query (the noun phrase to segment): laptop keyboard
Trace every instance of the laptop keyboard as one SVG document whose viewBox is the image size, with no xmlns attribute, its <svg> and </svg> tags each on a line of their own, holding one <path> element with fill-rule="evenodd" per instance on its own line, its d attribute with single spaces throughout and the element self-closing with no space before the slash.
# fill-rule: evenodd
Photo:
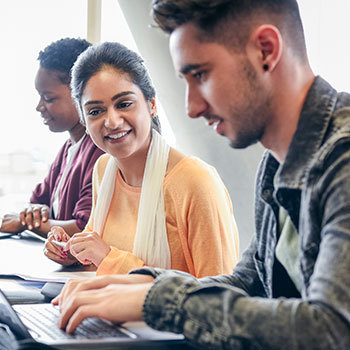
<svg viewBox="0 0 350 350">
<path fill-rule="evenodd" d="M 88 339 L 113 338 L 135 338 L 136 336 L 132 333 L 121 327 L 114 325 L 107 321 L 97 318 L 89 318 L 84 320 L 77 328 L 73 334 L 68 334 L 56 326 L 59 315 L 59 309 L 49 304 L 33 304 L 31 305 L 12 305 L 33 337 L 37 339 L 42 338 L 53 340 L 66 339 Z"/>
</svg>

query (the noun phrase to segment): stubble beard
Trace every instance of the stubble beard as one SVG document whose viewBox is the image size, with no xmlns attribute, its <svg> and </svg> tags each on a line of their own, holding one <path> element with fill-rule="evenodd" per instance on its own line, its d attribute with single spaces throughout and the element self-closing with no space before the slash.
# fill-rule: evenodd
<svg viewBox="0 0 350 350">
<path fill-rule="evenodd" d="M 251 64 L 247 61 L 244 67 L 242 79 L 245 79 L 246 83 L 246 98 L 244 106 L 238 111 L 234 111 L 234 106 L 232 106 L 231 120 L 237 120 L 236 135 L 234 139 L 230 139 L 230 147 L 237 149 L 241 149 L 246 148 L 261 141 L 262 138 L 265 132 L 266 125 L 271 116 L 270 99 L 268 94 L 260 82 L 259 82 L 255 71 Z"/>
</svg>

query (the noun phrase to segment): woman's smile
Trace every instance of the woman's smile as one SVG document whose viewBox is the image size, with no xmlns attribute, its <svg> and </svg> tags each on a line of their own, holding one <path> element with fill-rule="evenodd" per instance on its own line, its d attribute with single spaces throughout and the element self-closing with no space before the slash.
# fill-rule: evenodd
<svg viewBox="0 0 350 350">
<path fill-rule="evenodd" d="M 131 129 L 127 131 L 121 131 L 107 134 L 104 138 L 107 142 L 114 143 L 120 143 L 127 139 L 130 134 L 132 131 L 132 129 Z"/>
</svg>

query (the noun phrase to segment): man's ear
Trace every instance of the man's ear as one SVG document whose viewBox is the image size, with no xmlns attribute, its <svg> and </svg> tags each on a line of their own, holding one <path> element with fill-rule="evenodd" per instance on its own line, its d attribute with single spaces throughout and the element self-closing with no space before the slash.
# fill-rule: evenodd
<svg viewBox="0 0 350 350">
<path fill-rule="evenodd" d="M 253 53 L 254 51 L 255 57 L 254 61 L 259 65 L 261 70 L 266 72 L 270 72 L 274 70 L 278 63 L 282 55 L 283 43 L 282 37 L 280 32 L 275 26 L 271 25 L 261 25 L 255 29 L 252 33 L 250 38 L 248 52 Z"/>
</svg>

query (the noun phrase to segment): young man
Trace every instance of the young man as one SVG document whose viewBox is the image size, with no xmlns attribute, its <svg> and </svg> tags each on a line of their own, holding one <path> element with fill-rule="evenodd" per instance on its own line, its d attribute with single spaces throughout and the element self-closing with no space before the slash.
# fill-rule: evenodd
<svg viewBox="0 0 350 350">
<path fill-rule="evenodd" d="M 55 302 L 60 303 L 62 312 L 60 326 L 71 332 L 84 317 L 97 316 L 119 322 L 143 318 L 151 326 L 157 329 L 183 333 L 192 344 L 211 348 L 256 349 L 350 349 L 350 339 L 350 154 L 350 95 L 336 92 L 327 82 L 312 73 L 307 59 L 302 25 L 296 0 L 153 0 L 153 13 L 155 20 L 164 31 L 170 34 L 170 51 L 176 71 L 187 82 L 187 105 L 189 117 L 203 117 L 216 127 L 216 131 L 230 140 L 232 147 L 243 148 L 258 141 L 267 149 L 259 167 L 256 189 L 256 234 L 232 275 L 204 278 L 199 280 L 180 272 L 147 268 L 135 271 L 130 276 L 115 276 L 69 283 Z"/>
</svg>

